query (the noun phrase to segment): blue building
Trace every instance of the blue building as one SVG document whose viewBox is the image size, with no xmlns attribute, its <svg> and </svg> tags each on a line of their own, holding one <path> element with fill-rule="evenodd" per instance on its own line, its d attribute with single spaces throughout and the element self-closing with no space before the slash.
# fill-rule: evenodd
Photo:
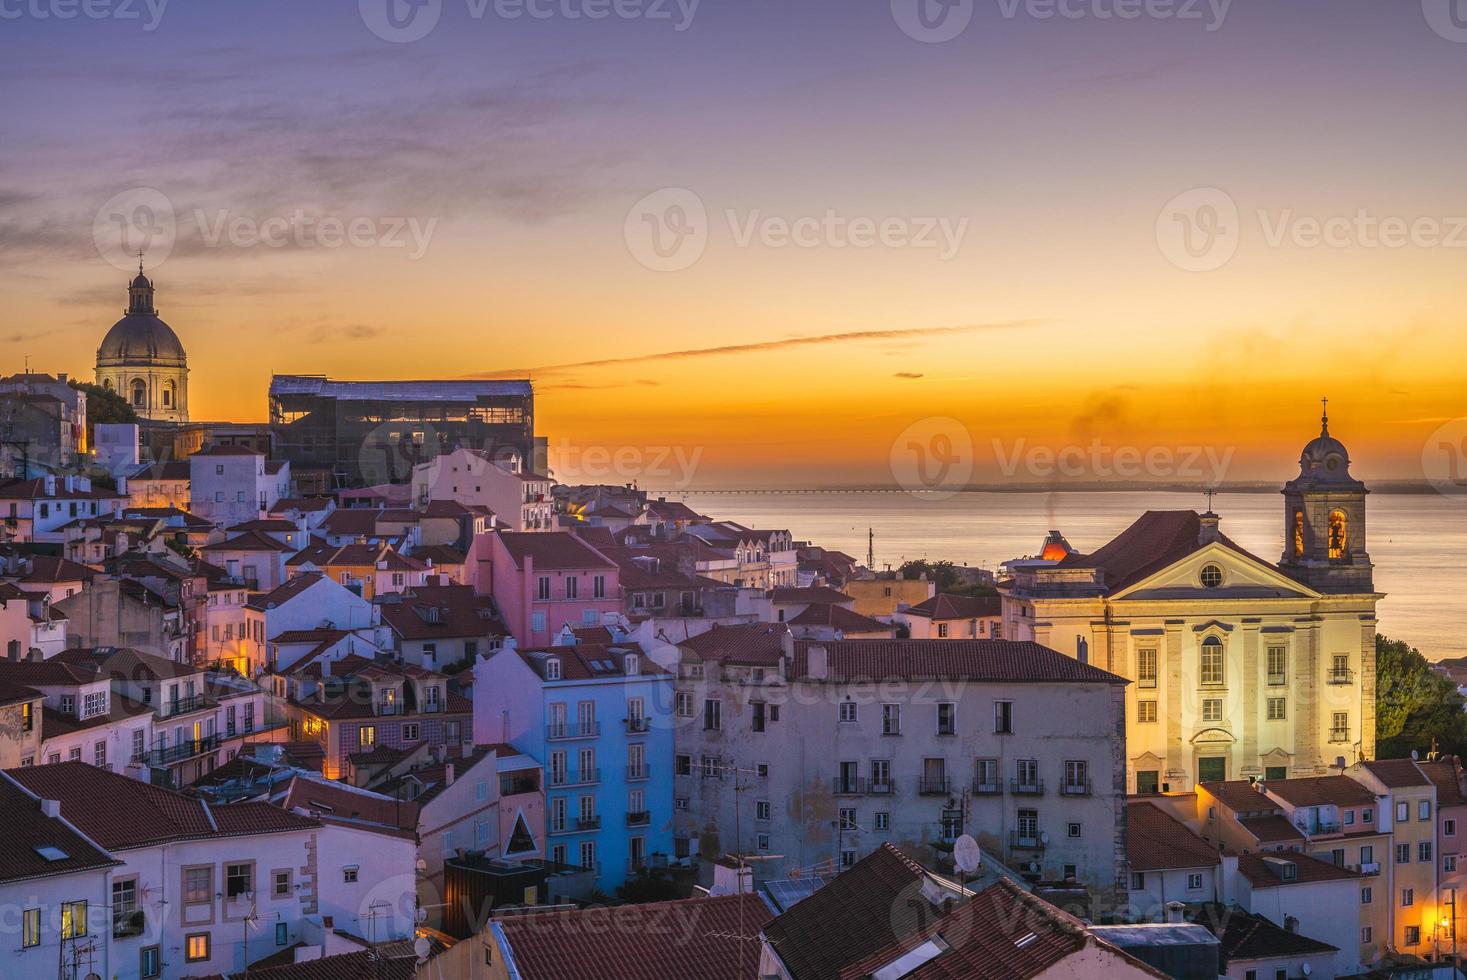
<svg viewBox="0 0 1467 980">
<path fill-rule="evenodd" d="M 672 848 L 673 782 L 672 676 L 632 643 L 581 643 L 535 651 L 505 648 L 479 661 L 474 668 L 474 728 L 477 743 L 509 742 L 544 765 L 546 789 L 546 855 L 550 860 L 596 869 L 597 887 L 609 894 L 639 870 L 667 865 Z"/>
</svg>

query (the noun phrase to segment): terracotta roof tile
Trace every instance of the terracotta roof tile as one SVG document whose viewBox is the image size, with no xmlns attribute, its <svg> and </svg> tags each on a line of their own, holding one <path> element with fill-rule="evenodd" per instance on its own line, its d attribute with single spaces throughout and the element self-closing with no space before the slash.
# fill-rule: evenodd
<svg viewBox="0 0 1467 980">
<path fill-rule="evenodd" d="M 853 603 L 855 598 L 825 586 L 811 586 L 795 588 L 777 588 L 770 591 L 769 598 L 775 604 L 821 603 Z"/>
<path fill-rule="evenodd" d="M 1215 867 L 1221 863 L 1219 852 L 1180 822 L 1150 801 L 1128 802 L 1126 810 L 1127 861 L 1132 871 L 1141 872 L 1168 869 Z"/>
<path fill-rule="evenodd" d="M 577 535 L 566 532 L 499 532 L 500 540 L 517 566 L 523 569 L 526 557 L 531 559 L 535 568 L 542 570 L 594 568 L 616 568 L 614 563 Z"/>
<path fill-rule="evenodd" d="M 111 867 L 120 863 L 75 832 L 63 820 L 47 817 L 42 812 L 40 800 L 8 779 L 0 777 L 0 825 L 5 828 L 0 837 L 0 880 L 9 882 Z M 42 856 L 38 849 L 55 848 L 65 856 L 50 860 Z"/>
<path fill-rule="evenodd" d="M 937 621 L 995 617 L 1001 615 L 1001 596 L 969 596 L 946 594 L 937 594 L 920 603 L 903 610 L 906 614 L 919 616 Z"/>
<path fill-rule="evenodd" d="M 1363 762 L 1364 767 L 1368 770 L 1388 788 L 1402 788 L 1419 787 L 1431 785 L 1431 781 L 1418 767 L 1416 762 L 1410 759 L 1388 759 Z"/>
<path fill-rule="evenodd" d="M 1265 785 L 1267 792 L 1295 806 L 1315 806 L 1332 804 L 1342 806 L 1370 805 L 1376 802 L 1375 794 L 1360 783 L 1343 775 L 1294 778 L 1266 781 Z"/>
<path fill-rule="evenodd" d="M 809 652 L 814 648 L 824 648 L 827 655 L 827 680 L 837 682 L 868 680 L 959 680 L 1014 683 L 1035 682 L 1065 682 L 1127 684 L 1125 679 L 1033 642 L 1005 640 L 911 640 L 862 639 L 831 641 L 802 640 L 795 643 L 794 677 L 809 680 Z"/>
<path fill-rule="evenodd" d="M 1171 565 L 1202 547 L 1200 515 L 1193 511 L 1148 511 L 1103 547 L 1087 555 L 1072 552 L 1058 564 L 1061 568 L 1097 568 L 1103 571 L 1106 593 L 1115 593 Z M 1249 553 L 1224 536 L 1219 536 L 1218 543 L 1272 569 L 1277 567 Z"/>
<path fill-rule="evenodd" d="M 1439 807 L 1462 805 L 1467 804 L 1467 796 L 1463 792 L 1463 773 L 1459 763 L 1454 757 L 1447 757 L 1438 761 L 1430 761 L 1418 763 L 1419 767 L 1437 788 L 1437 803 Z"/>
<path fill-rule="evenodd" d="M 787 621 L 792 626 L 826 627 L 839 630 L 846 634 L 857 633 L 893 633 L 894 626 L 865 616 L 839 605 L 822 603 L 812 603 L 797 616 Z"/>
<path fill-rule="evenodd" d="M 1268 888 L 1335 880 L 1359 879 L 1364 875 L 1299 852 L 1291 851 L 1262 856 L 1254 853 L 1238 854 L 1238 871 L 1248 878 L 1253 888 Z M 1272 865 L 1264 860 L 1265 856 L 1293 863 L 1296 869 L 1296 878 L 1287 882 L 1274 870 Z"/>
</svg>

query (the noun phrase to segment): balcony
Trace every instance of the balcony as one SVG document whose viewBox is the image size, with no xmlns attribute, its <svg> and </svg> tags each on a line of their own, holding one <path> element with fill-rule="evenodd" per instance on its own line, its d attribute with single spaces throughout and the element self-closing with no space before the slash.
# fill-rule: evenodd
<svg viewBox="0 0 1467 980">
<path fill-rule="evenodd" d="M 1284 674 L 1274 674 L 1272 673 L 1267 676 L 1267 685 L 1272 687 L 1287 686 L 1287 676 Z"/>
<path fill-rule="evenodd" d="M 1047 845 L 1046 836 L 1036 829 L 1032 830 L 1020 830 L 1012 831 L 1010 835 L 1010 846 L 1015 849 L 1026 850 L 1043 850 Z"/>
<path fill-rule="evenodd" d="M 1332 744 L 1343 744 L 1350 742 L 1350 734 L 1348 729 L 1331 729 L 1329 736 L 1329 742 Z"/>
<path fill-rule="evenodd" d="M 1355 671 L 1343 668 L 1336 668 L 1330 670 L 1327 675 L 1327 683 L 1331 685 L 1350 685 L 1355 683 Z"/>
<path fill-rule="evenodd" d="M 973 794 L 979 796 L 992 796 L 1001 795 L 1002 791 L 1002 784 L 997 780 L 989 780 L 975 779 L 972 788 Z"/>
<path fill-rule="evenodd" d="M 650 815 L 649 811 L 637 811 L 635 812 L 629 812 L 626 817 L 626 825 L 629 827 L 645 827 L 650 825 Z"/>
<path fill-rule="evenodd" d="M 948 777 L 925 777 L 919 777 L 918 784 L 918 794 L 926 796 L 941 796 L 950 795 L 951 781 Z"/>
<path fill-rule="evenodd" d="M 592 767 L 572 772 L 567 772 L 558 774 L 564 782 L 554 782 L 553 774 L 553 785 L 562 786 L 584 786 L 597 784 L 601 781 L 600 769 Z"/>
<path fill-rule="evenodd" d="M 599 830 L 601 826 L 601 819 L 599 815 L 596 816 L 588 816 L 578 817 L 575 821 L 575 829 L 582 832 L 587 831 Z"/>
<path fill-rule="evenodd" d="M 195 695 L 190 697 L 174 699 L 167 702 L 168 708 L 167 714 L 169 717 L 203 709 L 210 704 L 204 695 Z"/>
<path fill-rule="evenodd" d="M 1317 836 L 1337 834 L 1342 832 L 1342 825 L 1338 822 L 1319 821 L 1315 823 L 1312 829 L 1306 825 L 1299 828 L 1303 832 L 1311 836 Z"/>
<path fill-rule="evenodd" d="M 546 738 L 551 741 L 559 741 L 599 737 L 601 733 L 600 722 L 570 722 L 568 723 L 553 723 L 546 726 Z"/>
<path fill-rule="evenodd" d="M 833 782 L 833 794 L 837 796 L 855 796 L 868 794 L 870 784 L 868 779 L 859 776 L 841 777 L 837 776 Z"/>
<path fill-rule="evenodd" d="M 170 747 L 153 749 L 134 758 L 134 762 L 145 762 L 153 766 L 164 766 L 214 751 L 219 747 L 221 740 L 218 734 L 195 740 L 187 740 Z"/>
<path fill-rule="evenodd" d="M 1137 684 L 1138 689 L 1153 690 L 1157 688 L 1158 684 L 1156 677 L 1152 676 L 1150 677 L 1142 677 L 1138 679 Z"/>
<path fill-rule="evenodd" d="M 650 779 L 651 766 L 646 765 L 640 766 L 629 766 L 626 771 L 626 781 L 644 781 Z"/>
<path fill-rule="evenodd" d="M 378 702 L 375 706 L 374 713 L 379 716 L 392 716 L 405 715 L 407 712 L 406 704 L 399 702 L 394 701 L 390 702 Z"/>
<path fill-rule="evenodd" d="M 1380 864 L 1377 862 L 1368 862 L 1349 866 L 1349 870 L 1368 876 L 1380 875 Z"/>
<path fill-rule="evenodd" d="M 1061 789 L 1061 795 L 1072 797 L 1088 796 L 1092 795 L 1091 782 L 1087 779 L 1082 781 L 1068 781 L 1062 784 Z"/>
<path fill-rule="evenodd" d="M 1044 780 L 1037 778 L 1031 779 L 1025 779 L 1015 778 L 1010 781 L 1010 792 L 1016 795 L 1028 795 L 1032 796 L 1043 795 L 1044 791 Z"/>
<path fill-rule="evenodd" d="M 146 930 L 145 915 L 142 910 L 129 911 L 114 910 L 113 916 L 112 935 L 113 939 L 123 939 L 143 935 Z"/>
<path fill-rule="evenodd" d="M 868 792 L 872 795 L 891 795 L 895 792 L 894 785 L 890 782 L 881 782 L 871 781 Z"/>
<path fill-rule="evenodd" d="M 644 716 L 638 717 L 628 718 L 624 720 L 624 725 L 625 729 L 628 734 L 641 734 L 646 733 L 649 729 L 649 720 Z"/>
</svg>

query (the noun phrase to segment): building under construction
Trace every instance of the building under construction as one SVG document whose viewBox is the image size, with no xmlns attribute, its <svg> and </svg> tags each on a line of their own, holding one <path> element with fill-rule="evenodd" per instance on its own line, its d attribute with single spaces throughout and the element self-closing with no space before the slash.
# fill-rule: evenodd
<svg viewBox="0 0 1467 980">
<path fill-rule="evenodd" d="M 270 423 L 276 457 L 288 460 L 299 492 L 321 493 L 343 488 L 410 482 L 413 466 L 460 447 L 507 455 L 512 452 L 528 464 L 542 465 L 534 433 L 534 392 L 529 380 L 348 382 L 312 375 L 275 375 L 270 386 Z"/>
</svg>

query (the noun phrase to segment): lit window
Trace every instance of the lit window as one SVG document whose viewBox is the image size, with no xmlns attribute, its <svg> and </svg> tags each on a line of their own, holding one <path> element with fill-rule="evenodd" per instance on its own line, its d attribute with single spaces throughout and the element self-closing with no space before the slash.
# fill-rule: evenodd
<svg viewBox="0 0 1467 980">
<path fill-rule="evenodd" d="M 211 957 L 209 933 L 197 933 L 186 936 L 185 947 L 185 958 L 187 962 L 194 962 L 207 961 Z"/>
</svg>

